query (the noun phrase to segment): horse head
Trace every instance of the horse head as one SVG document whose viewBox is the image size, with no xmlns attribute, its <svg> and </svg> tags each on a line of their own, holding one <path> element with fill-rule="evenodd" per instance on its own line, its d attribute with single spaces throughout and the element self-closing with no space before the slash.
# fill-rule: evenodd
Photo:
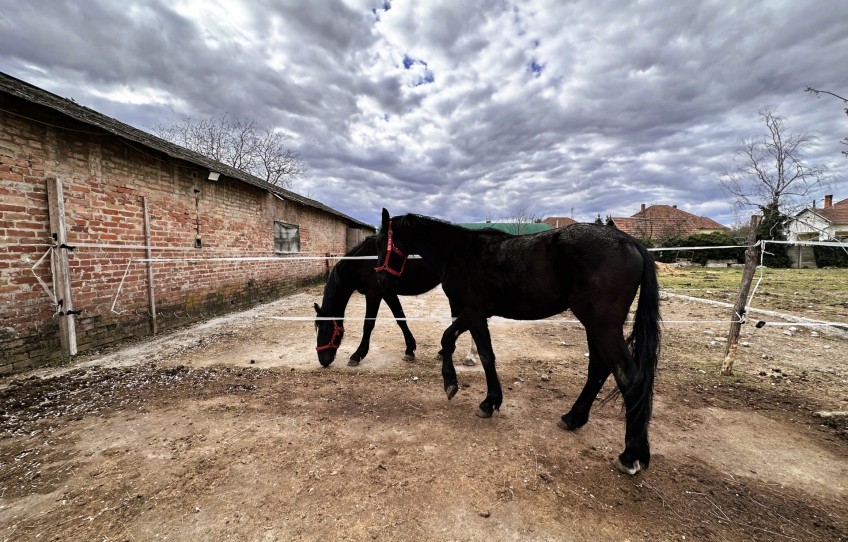
<svg viewBox="0 0 848 542">
<path fill-rule="evenodd" d="M 382 289 L 389 289 L 395 284 L 404 271 L 409 253 L 404 248 L 404 241 L 397 238 L 397 228 L 393 228 L 393 222 L 387 210 L 383 207 L 381 227 L 376 237 L 379 267 L 374 268 L 378 275 L 378 283 Z"/>
<path fill-rule="evenodd" d="M 344 335 L 343 320 L 339 319 L 332 319 L 331 315 L 316 303 L 314 306 L 316 313 L 315 328 L 316 326 L 317 344 L 316 349 L 319 362 L 323 367 L 327 367 L 333 362 Z"/>
</svg>

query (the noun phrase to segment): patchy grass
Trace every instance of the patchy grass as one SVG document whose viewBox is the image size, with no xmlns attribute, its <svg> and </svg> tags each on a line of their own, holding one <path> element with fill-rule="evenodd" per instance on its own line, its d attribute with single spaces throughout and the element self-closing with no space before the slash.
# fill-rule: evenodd
<svg viewBox="0 0 848 542">
<path fill-rule="evenodd" d="M 848 269 L 758 269 L 754 276 L 751 288 L 757 287 L 752 303 L 753 307 L 784 312 L 799 316 L 830 321 L 848 322 Z M 742 268 L 671 267 L 662 265 L 659 276 L 660 286 L 664 291 L 731 303 L 735 302 L 742 276 Z"/>
</svg>

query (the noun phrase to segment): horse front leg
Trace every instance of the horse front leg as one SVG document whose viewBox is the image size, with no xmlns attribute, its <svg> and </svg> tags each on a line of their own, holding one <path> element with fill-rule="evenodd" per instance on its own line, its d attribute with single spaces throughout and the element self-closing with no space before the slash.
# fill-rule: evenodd
<svg viewBox="0 0 848 542">
<path fill-rule="evenodd" d="M 380 294 L 366 294 L 366 311 L 363 326 L 363 332 L 361 341 L 355 352 L 351 356 L 348 362 L 348 366 L 358 366 L 362 359 L 366 357 L 370 347 L 370 338 L 375 326 L 375 319 L 378 313 L 381 300 Z"/>
<path fill-rule="evenodd" d="M 478 354 L 485 373 L 487 385 L 487 396 L 480 404 L 476 414 L 480 417 L 487 418 L 492 416 L 495 410 L 499 410 L 503 400 L 503 394 L 495 366 L 495 356 L 491 342 L 491 338 L 485 317 L 473 322 L 469 327 L 473 339 L 477 347 Z"/>
<path fill-rule="evenodd" d="M 456 371 L 452 361 L 452 356 L 455 350 L 457 338 L 460 334 L 468 329 L 463 318 L 457 318 L 444 332 L 441 341 L 442 348 L 440 353 L 442 364 L 442 373 L 445 391 L 449 400 L 457 393 L 459 386 Z"/>
<path fill-rule="evenodd" d="M 413 361 L 415 358 L 415 352 L 417 347 L 415 339 L 411 332 L 405 319 L 406 317 L 397 295 L 393 294 L 385 294 L 383 298 L 390 309 L 394 317 L 403 334 L 406 346 L 405 353 L 403 359 L 405 361 Z"/>
</svg>

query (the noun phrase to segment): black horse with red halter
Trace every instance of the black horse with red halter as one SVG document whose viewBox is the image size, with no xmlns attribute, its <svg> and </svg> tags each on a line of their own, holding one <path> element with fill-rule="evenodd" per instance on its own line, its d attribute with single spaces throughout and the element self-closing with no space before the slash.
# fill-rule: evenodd
<svg viewBox="0 0 848 542">
<path fill-rule="evenodd" d="M 326 368 L 334 362 L 338 350 L 343 341 L 345 311 L 352 296 L 357 292 L 365 296 L 365 312 L 360 342 L 349 358 L 348 365 L 357 366 L 369 352 L 371 336 L 381 304 L 385 301 L 403 334 L 405 345 L 403 356 L 404 361 L 414 361 L 417 344 L 407 323 L 405 314 L 398 296 L 420 295 L 439 285 L 439 276 L 427 268 L 421 260 L 411 260 L 408 266 L 399 261 L 396 254 L 392 259 L 393 268 L 403 270 L 403 276 L 398 278 L 398 284 L 390 291 L 381 288 L 378 282 L 378 274 L 373 270 L 378 254 L 375 236 L 370 236 L 347 252 L 344 258 L 333 266 L 327 277 L 321 305 L 315 304 L 316 317 L 315 324 L 318 362 Z M 364 259 L 363 256 L 372 256 L 374 260 Z"/>
<path fill-rule="evenodd" d="M 589 358 L 587 382 L 571 409 L 558 420 L 562 428 L 574 431 L 588 422 L 589 412 L 605 381 L 612 375 L 625 402 L 625 449 L 615 461 L 617 469 L 632 475 L 650 465 L 648 430 L 661 334 L 657 273 L 652 256 L 636 239 L 614 228 L 592 224 L 576 224 L 531 235 L 507 236 L 484 230 L 470 230 L 434 218 L 411 214 L 392 217 L 383 208 L 381 226 L 376 239 L 378 254 L 384 262 L 377 270 L 379 284 L 389 289 L 399 282 L 407 252 L 418 254 L 429 269 L 438 274 L 456 320 L 442 334 L 442 373 L 445 392 L 450 400 L 460 389 L 452 359 L 458 335 L 469 330 L 476 344 L 486 377 L 487 395 L 479 405 L 478 416 L 489 417 L 502 406 L 503 392 L 495 366 L 495 357 L 487 318 L 497 315 L 514 320 L 539 320 L 570 309 L 586 330 Z M 624 326 L 638 291 L 638 300 L 631 333 L 625 337 Z"/>
</svg>

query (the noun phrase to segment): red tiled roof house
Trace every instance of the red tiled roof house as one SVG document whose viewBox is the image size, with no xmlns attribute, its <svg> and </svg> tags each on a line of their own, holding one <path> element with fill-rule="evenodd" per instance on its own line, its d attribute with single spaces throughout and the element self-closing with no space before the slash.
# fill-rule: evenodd
<svg viewBox="0 0 848 542">
<path fill-rule="evenodd" d="M 638 239 L 659 242 L 665 239 L 676 237 L 686 237 L 691 235 L 718 232 L 728 232 L 729 228 L 709 218 L 695 215 L 678 209 L 676 205 L 652 205 L 647 207 L 643 203 L 640 211 L 630 217 L 612 217 L 607 220 L 607 224 L 627 233 Z"/>
</svg>

